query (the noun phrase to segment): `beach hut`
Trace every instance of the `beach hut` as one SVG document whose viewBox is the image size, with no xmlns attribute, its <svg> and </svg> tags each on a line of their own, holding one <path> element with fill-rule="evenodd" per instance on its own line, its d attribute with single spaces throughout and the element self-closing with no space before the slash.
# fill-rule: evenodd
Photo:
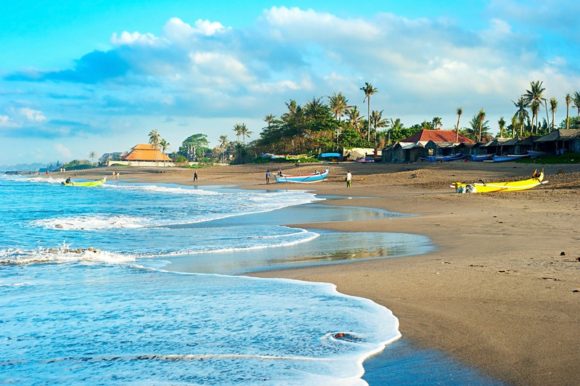
<svg viewBox="0 0 580 386">
<path fill-rule="evenodd" d="M 163 167 L 174 166 L 174 164 L 169 156 L 160 151 L 156 146 L 149 144 L 138 144 L 132 148 L 130 152 L 124 157 L 122 161 L 114 161 L 118 164 L 125 164 L 129 166 L 159 166 Z"/>
<path fill-rule="evenodd" d="M 562 154 L 566 152 L 576 152 L 580 153 L 580 129 L 558 129 L 560 130 L 555 130 L 550 133 L 535 140 L 536 150 L 543 151 L 554 154 Z"/>
</svg>

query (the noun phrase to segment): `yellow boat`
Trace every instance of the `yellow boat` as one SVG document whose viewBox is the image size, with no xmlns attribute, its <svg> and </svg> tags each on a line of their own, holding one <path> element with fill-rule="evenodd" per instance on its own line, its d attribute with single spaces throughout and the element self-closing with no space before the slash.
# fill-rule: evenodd
<svg viewBox="0 0 580 386">
<path fill-rule="evenodd" d="M 484 193 L 497 192 L 518 191 L 531 189 L 539 185 L 548 183 L 544 179 L 544 172 L 539 172 L 535 171 L 530 179 L 504 182 L 487 182 L 489 183 L 482 182 L 467 184 L 468 183 L 457 182 L 451 185 L 458 193 Z"/>
<path fill-rule="evenodd" d="M 94 181 L 74 182 L 70 181 L 61 183 L 65 186 L 71 186 L 92 187 L 97 187 L 103 185 L 106 181 L 106 176 L 105 178 L 98 180 Z"/>
</svg>

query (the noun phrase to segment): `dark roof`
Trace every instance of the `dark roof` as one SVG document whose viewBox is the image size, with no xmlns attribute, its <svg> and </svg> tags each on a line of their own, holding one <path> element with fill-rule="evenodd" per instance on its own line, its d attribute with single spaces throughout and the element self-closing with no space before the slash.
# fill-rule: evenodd
<svg viewBox="0 0 580 386">
<path fill-rule="evenodd" d="M 558 129 L 560 130 L 555 130 L 548 134 L 539 138 L 534 142 L 546 142 L 561 141 L 565 141 L 580 138 L 580 129 Z"/>
</svg>

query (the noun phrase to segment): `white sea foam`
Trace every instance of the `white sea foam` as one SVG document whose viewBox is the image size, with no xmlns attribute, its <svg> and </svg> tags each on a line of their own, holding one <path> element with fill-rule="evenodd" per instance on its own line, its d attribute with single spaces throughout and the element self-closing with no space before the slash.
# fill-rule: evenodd
<svg viewBox="0 0 580 386">
<path fill-rule="evenodd" d="M 249 246 L 220 248 L 199 250 L 200 249 L 184 249 L 172 252 L 160 254 L 157 256 L 175 256 L 190 255 L 214 253 L 240 252 L 273 248 L 284 248 L 309 242 L 319 237 L 320 235 L 316 233 L 304 230 L 300 230 L 303 231 L 292 234 L 288 234 L 264 236 L 260 236 L 249 238 L 250 240 L 263 239 L 268 239 L 270 240 L 295 236 L 301 234 L 303 238 L 275 243 L 269 241 L 268 243 L 260 244 L 254 244 Z"/>
<path fill-rule="evenodd" d="M 176 187 L 156 185 L 141 185 L 137 184 L 133 185 L 113 184 L 105 184 L 104 187 L 112 189 L 118 189 L 134 191 L 142 191 L 158 193 L 188 195 L 209 196 L 220 195 L 220 193 L 214 191 L 202 189 L 195 189 L 183 187 Z"/>
<path fill-rule="evenodd" d="M 40 247 L 34 250 L 8 249 L 0 250 L 0 265 L 21 265 L 55 263 L 71 263 L 75 262 L 94 263 L 119 264 L 125 264 L 135 261 L 136 256 L 127 255 L 94 249 L 95 248 L 71 248 L 65 244 L 55 248 L 44 248 Z"/>
<path fill-rule="evenodd" d="M 35 220 L 30 223 L 33 226 L 49 229 L 70 230 L 98 230 L 109 229 L 132 228 L 140 228 L 154 226 L 154 222 L 150 219 L 142 217 L 115 215 L 108 216 L 96 215 L 85 215 L 79 216 L 55 218 Z"/>
</svg>

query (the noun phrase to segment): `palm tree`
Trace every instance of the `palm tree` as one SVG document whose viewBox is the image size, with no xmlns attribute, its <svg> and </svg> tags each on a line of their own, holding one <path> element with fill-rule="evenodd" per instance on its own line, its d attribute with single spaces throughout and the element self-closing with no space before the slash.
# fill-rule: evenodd
<svg viewBox="0 0 580 386">
<path fill-rule="evenodd" d="M 532 132 L 534 132 L 534 118 L 538 124 L 538 118 L 537 116 L 539 111 L 539 107 L 545 99 L 543 96 L 545 89 L 542 81 L 532 81 L 530 84 L 530 90 L 526 90 L 525 94 L 523 95 L 524 99 L 528 105 L 532 108 Z M 535 110 L 533 107 L 534 101 L 537 105 Z"/>
<path fill-rule="evenodd" d="M 229 144 L 229 141 L 226 135 L 220 135 L 219 140 L 219 148 L 221 152 L 221 157 L 223 161 L 225 158 L 224 156 Z"/>
<path fill-rule="evenodd" d="M 234 130 L 239 141 L 239 137 L 242 136 L 242 140 L 245 145 L 245 141 L 246 137 L 249 137 L 252 133 L 247 127 L 244 123 L 238 123 L 234 125 Z"/>
<path fill-rule="evenodd" d="M 460 119 L 463 113 L 463 111 L 461 107 L 460 107 L 456 109 L 457 116 L 457 120 L 455 129 L 456 133 L 456 142 L 459 142 L 459 129 Z"/>
<path fill-rule="evenodd" d="M 95 151 L 91 151 L 89 154 L 89 158 L 90 158 L 93 164 L 94 164 L 94 160 L 96 157 L 96 153 Z"/>
<path fill-rule="evenodd" d="M 488 121 L 485 120 L 486 114 L 485 112 L 482 108 L 477 115 L 479 134 L 479 142 L 481 142 L 483 133 L 489 129 L 488 125 Z M 484 129 L 485 126 L 485 131 Z"/>
<path fill-rule="evenodd" d="M 499 131 L 500 129 L 499 137 L 502 138 L 503 138 L 503 130 L 504 132 L 506 122 L 504 118 L 502 116 L 498 121 Z"/>
<path fill-rule="evenodd" d="M 163 153 L 164 152 L 169 148 L 170 144 L 167 140 L 163 139 L 162 138 L 159 142 L 159 145 Z"/>
<path fill-rule="evenodd" d="M 360 135 L 361 124 L 362 122 L 362 118 L 358 109 L 357 106 L 353 106 L 347 110 L 346 114 L 348 117 L 348 121 L 351 127 L 357 131 Z"/>
<path fill-rule="evenodd" d="M 540 105 L 541 107 L 541 103 L 535 100 L 533 100 L 530 104 L 530 108 L 532 112 L 532 133 L 534 133 L 538 130 L 536 125 L 536 129 L 534 132 L 534 121 L 533 117 L 536 117 L 536 124 L 537 122 L 538 116 Z"/>
<path fill-rule="evenodd" d="M 529 118 L 529 114 L 527 110 L 528 105 L 523 96 L 521 96 L 516 103 L 512 101 L 512 102 L 517 109 L 514 115 L 518 119 L 519 123 L 523 125 L 527 118 L 528 120 Z M 520 135 L 522 134 L 521 132 Z"/>
<path fill-rule="evenodd" d="M 329 106 L 336 120 L 340 122 L 340 118 L 345 114 L 348 108 L 348 100 L 343 94 L 339 92 L 340 93 L 336 93 L 329 97 Z"/>
<path fill-rule="evenodd" d="M 433 129 L 438 130 L 441 128 L 442 124 L 442 118 L 440 117 L 434 117 L 432 121 Z"/>
<path fill-rule="evenodd" d="M 161 138 L 159 132 L 155 129 L 154 129 L 150 131 L 148 135 L 149 137 L 149 143 L 152 145 L 156 148 L 158 148 L 160 143 Z"/>
<path fill-rule="evenodd" d="M 580 91 L 576 91 L 574 94 L 573 98 L 574 104 L 578 111 L 578 116 L 580 116 Z"/>
<path fill-rule="evenodd" d="M 551 97 L 553 98 L 550 98 L 550 110 L 552 114 L 552 121 L 551 126 L 553 131 L 555 128 L 555 113 L 557 109 L 558 102 L 556 98 L 555 97 Z"/>
<path fill-rule="evenodd" d="M 272 114 L 268 114 L 264 119 L 267 125 L 267 129 L 270 129 L 275 120 L 275 116 Z"/>
<path fill-rule="evenodd" d="M 378 128 L 388 127 L 389 122 L 385 119 L 382 118 L 382 116 L 383 110 L 379 111 L 372 110 L 370 118 L 376 136 L 377 131 L 377 127 Z"/>
<path fill-rule="evenodd" d="M 571 98 L 570 94 L 566 94 L 565 98 L 566 106 L 566 129 L 569 129 L 569 111 L 570 105 L 572 101 L 572 96 Z"/>
<path fill-rule="evenodd" d="M 366 82 L 364 86 L 359 89 L 364 92 L 365 96 L 365 98 L 362 102 L 367 101 L 367 108 L 368 112 L 367 117 L 368 117 L 367 132 L 367 141 L 370 141 L 370 104 L 371 96 L 378 92 L 378 89 L 373 86 L 370 83 Z"/>
<path fill-rule="evenodd" d="M 523 125 L 522 124 L 519 120 L 519 119 L 515 114 L 512 118 L 511 125 L 511 133 L 512 139 L 517 131 L 518 130 L 520 130 L 519 135 L 521 138 L 522 134 L 521 129 Z"/>
</svg>

